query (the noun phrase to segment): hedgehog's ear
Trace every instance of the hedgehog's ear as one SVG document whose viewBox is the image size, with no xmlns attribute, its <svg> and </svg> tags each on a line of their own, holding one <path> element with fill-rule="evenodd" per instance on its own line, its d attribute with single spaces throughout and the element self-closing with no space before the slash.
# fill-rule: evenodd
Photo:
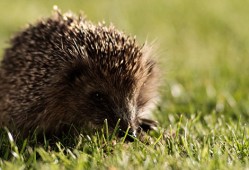
<svg viewBox="0 0 249 170">
<path fill-rule="evenodd" d="M 64 73 L 66 81 L 67 82 L 71 84 L 71 83 L 75 83 L 77 80 L 81 79 L 81 78 L 84 73 L 84 69 L 82 69 L 86 67 L 81 64 L 83 63 L 79 63 L 75 64 L 69 64 L 71 65 L 66 68 L 68 69 L 65 69 L 65 75 Z"/>
<path fill-rule="evenodd" d="M 76 67 L 69 69 L 67 73 L 67 78 L 68 82 L 73 83 L 75 82 L 77 78 L 78 78 L 82 75 L 82 71 L 79 67 Z"/>
</svg>

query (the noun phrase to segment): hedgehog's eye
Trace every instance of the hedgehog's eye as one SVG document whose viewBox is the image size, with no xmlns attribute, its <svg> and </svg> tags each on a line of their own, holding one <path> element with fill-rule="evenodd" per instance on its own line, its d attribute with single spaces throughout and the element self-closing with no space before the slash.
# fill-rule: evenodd
<svg viewBox="0 0 249 170">
<path fill-rule="evenodd" d="M 96 91 L 97 92 L 93 92 L 91 95 L 91 98 L 96 102 L 103 102 L 105 97 L 104 98 L 104 94 L 100 92 Z"/>
</svg>

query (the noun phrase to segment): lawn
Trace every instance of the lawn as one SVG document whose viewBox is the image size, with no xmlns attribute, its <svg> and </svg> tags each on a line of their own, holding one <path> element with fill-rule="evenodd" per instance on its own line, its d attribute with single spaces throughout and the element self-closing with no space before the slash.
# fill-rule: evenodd
<svg viewBox="0 0 249 170">
<path fill-rule="evenodd" d="M 136 140 L 128 143 L 116 138 L 108 138 L 100 134 L 93 136 L 80 136 L 76 139 L 71 139 L 72 145 L 68 146 L 59 142 L 51 146 L 46 140 L 44 146 L 29 140 L 14 141 L 5 129 L 0 131 L 0 169 L 107 169 L 111 170 L 122 169 L 249 169 L 249 128 L 247 122 L 249 118 L 249 12 L 249 0 L 208 0 L 190 0 L 186 1 L 174 0 L 135 0 L 119 1 L 115 0 L 105 1 L 51 1 L 47 0 L 33 1 L 26 0 L 12 1 L 1 0 L 0 5 L 0 54 L 2 58 L 4 48 L 8 47 L 8 40 L 15 32 L 43 17 L 49 16 L 54 4 L 58 5 L 64 12 L 70 10 L 75 12 L 84 11 L 88 18 L 96 23 L 105 20 L 107 24 L 112 23 L 119 29 L 136 36 L 140 43 L 147 41 L 157 43 L 157 54 L 162 74 L 161 101 L 155 111 L 155 117 L 160 123 L 159 131 L 148 134 L 148 142 Z"/>
</svg>

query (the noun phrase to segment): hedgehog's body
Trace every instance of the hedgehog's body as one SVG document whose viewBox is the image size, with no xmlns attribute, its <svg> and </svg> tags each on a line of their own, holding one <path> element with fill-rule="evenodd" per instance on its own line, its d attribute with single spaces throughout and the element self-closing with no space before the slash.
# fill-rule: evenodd
<svg viewBox="0 0 249 170">
<path fill-rule="evenodd" d="M 0 125 L 5 126 L 14 131 L 26 133 L 35 129 L 49 133 L 55 134 L 66 128 L 72 126 L 77 129 L 82 128 L 90 129 L 102 127 L 104 120 L 107 119 L 110 129 L 114 128 L 118 119 L 120 119 L 120 127 L 124 130 L 130 126 L 133 131 L 139 130 L 139 127 L 146 128 L 154 125 L 153 120 L 151 122 L 143 117 L 145 111 L 150 112 L 155 100 L 157 96 L 157 82 L 154 62 L 150 57 L 146 48 L 136 45 L 135 40 L 126 36 L 121 32 L 112 27 L 107 27 L 100 24 L 96 26 L 90 22 L 74 16 L 57 14 L 57 15 L 31 26 L 19 34 L 12 40 L 11 47 L 6 50 L 3 59 L 0 70 Z"/>
</svg>

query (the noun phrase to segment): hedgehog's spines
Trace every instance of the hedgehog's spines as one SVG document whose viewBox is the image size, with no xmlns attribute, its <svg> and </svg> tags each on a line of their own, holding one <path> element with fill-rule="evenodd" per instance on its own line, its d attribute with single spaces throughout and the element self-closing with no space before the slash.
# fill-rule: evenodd
<svg viewBox="0 0 249 170">
<path fill-rule="evenodd" d="M 84 16 L 77 16 L 70 12 L 63 14 L 56 8 L 52 17 L 39 21 L 36 25 L 31 25 L 23 31 L 17 34 L 11 41 L 12 46 L 5 51 L 4 57 L 0 70 L 0 116 L 1 118 L 0 123 L 17 130 L 27 131 L 33 128 L 37 127 L 41 130 L 52 133 L 60 131 L 60 127 L 64 127 L 65 124 L 73 124 L 76 128 L 90 125 L 98 128 L 106 117 L 111 125 L 115 125 L 117 119 L 121 119 L 120 125 L 124 129 L 130 126 L 135 130 L 139 127 L 139 115 L 146 110 L 148 101 L 156 95 L 156 78 L 155 67 L 150 55 L 146 49 L 146 45 L 141 46 L 137 44 L 136 38 L 125 34 L 124 32 L 117 30 L 111 23 L 108 27 L 104 22 L 94 25 L 91 21 L 85 20 Z M 99 101 L 94 94 L 101 94 L 103 98 Z"/>
</svg>

